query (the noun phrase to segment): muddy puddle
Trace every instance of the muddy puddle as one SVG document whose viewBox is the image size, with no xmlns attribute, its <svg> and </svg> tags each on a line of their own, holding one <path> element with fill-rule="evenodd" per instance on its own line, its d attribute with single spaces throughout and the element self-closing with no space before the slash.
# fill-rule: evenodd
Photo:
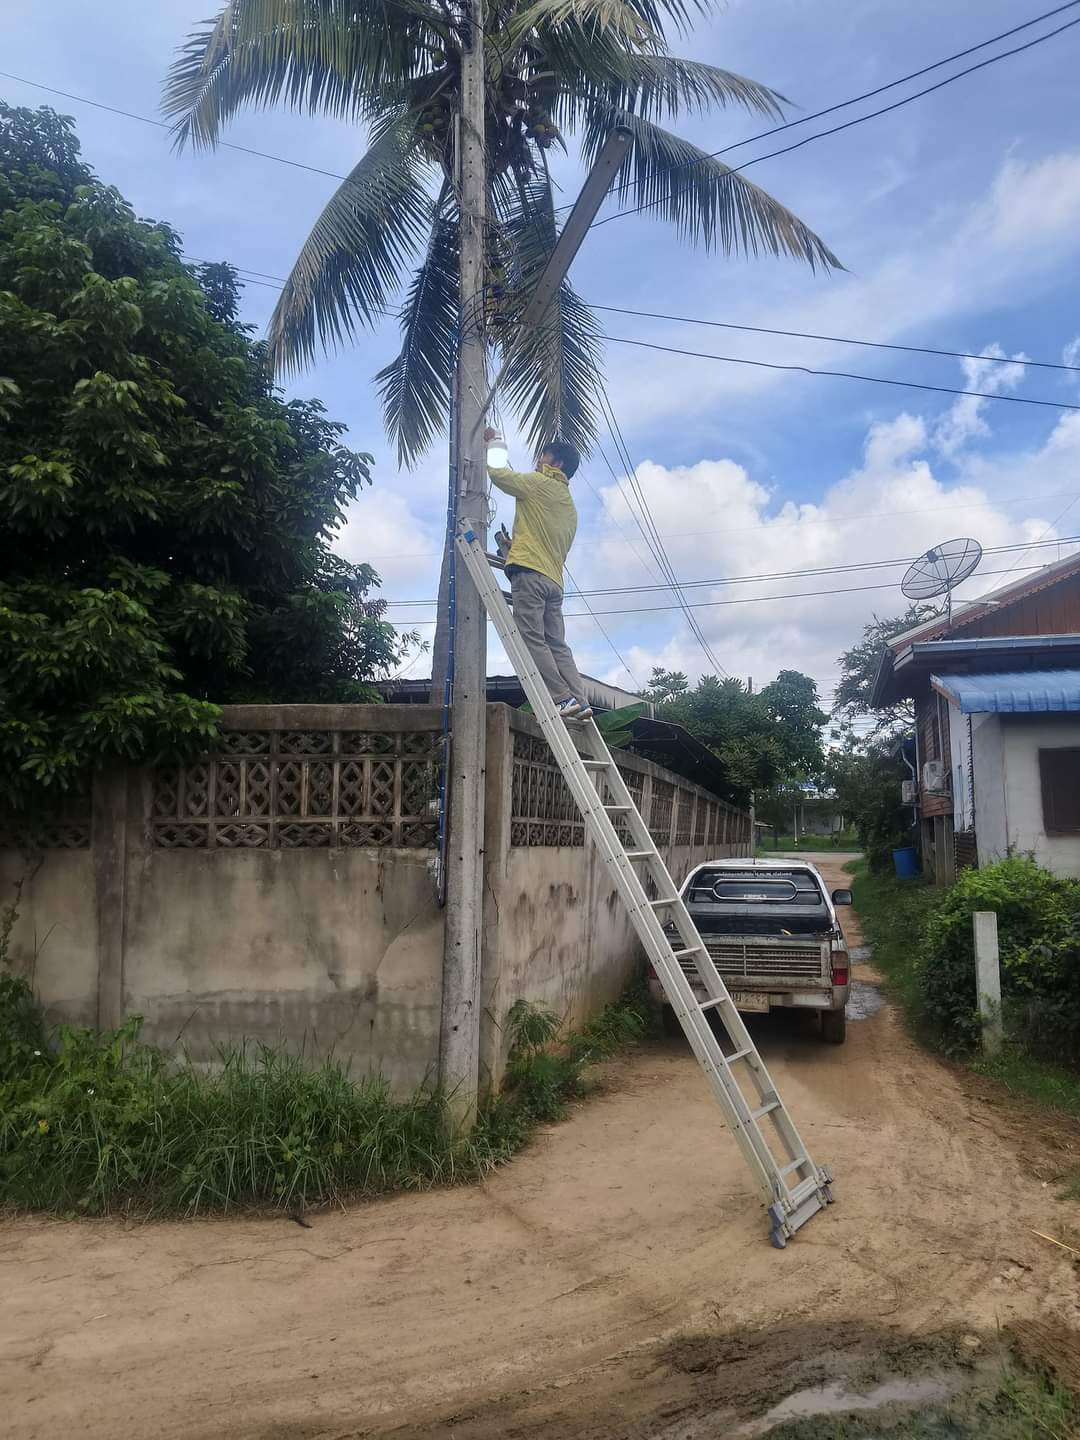
<svg viewBox="0 0 1080 1440">
<path fill-rule="evenodd" d="M 726 1440 L 749 1440 L 765 1436 L 776 1427 L 786 1422 L 830 1417 L 857 1412 L 888 1412 L 946 1401 L 974 1388 L 981 1377 L 979 1371 L 952 1371 L 914 1377 L 898 1375 L 862 1390 L 849 1389 L 842 1381 L 809 1387 L 793 1392 L 757 1418 L 732 1425 L 728 1407 L 685 1420 L 655 1433 L 655 1440 Z"/>
<path fill-rule="evenodd" d="M 878 1012 L 884 1003 L 884 999 L 880 987 L 858 980 L 853 980 L 850 986 L 846 1010 L 848 1021 L 856 1021 L 868 1019 Z"/>
</svg>

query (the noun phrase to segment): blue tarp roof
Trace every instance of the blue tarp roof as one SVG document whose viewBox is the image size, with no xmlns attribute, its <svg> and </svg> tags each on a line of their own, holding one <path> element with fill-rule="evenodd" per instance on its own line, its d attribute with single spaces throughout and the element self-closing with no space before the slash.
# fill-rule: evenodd
<svg viewBox="0 0 1080 1440">
<path fill-rule="evenodd" d="M 1015 672 L 932 676 L 933 684 L 965 713 L 1023 713 L 1080 711 L 1080 669 L 1062 669 L 1049 671 L 1028 670 Z"/>
</svg>

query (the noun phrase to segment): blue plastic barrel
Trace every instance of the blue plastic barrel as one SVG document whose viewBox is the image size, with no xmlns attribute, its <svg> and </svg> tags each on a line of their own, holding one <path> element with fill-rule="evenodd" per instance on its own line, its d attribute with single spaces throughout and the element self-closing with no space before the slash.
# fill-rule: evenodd
<svg viewBox="0 0 1080 1440">
<path fill-rule="evenodd" d="M 892 853 L 894 862 L 895 873 L 898 878 L 909 878 L 918 874 L 918 861 L 916 848 L 911 847 L 895 848 Z"/>
</svg>

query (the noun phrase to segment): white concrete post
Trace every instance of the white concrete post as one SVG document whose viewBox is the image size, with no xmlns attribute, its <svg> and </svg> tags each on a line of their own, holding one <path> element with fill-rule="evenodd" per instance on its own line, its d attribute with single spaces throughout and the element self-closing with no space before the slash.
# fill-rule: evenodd
<svg viewBox="0 0 1080 1440">
<path fill-rule="evenodd" d="M 982 1025 L 983 1050 L 989 1055 L 996 1055 L 1000 1050 L 1003 1037 L 1002 1029 L 1000 975 L 997 916 L 995 911 L 973 913 L 974 937 L 979 1012 Z"/>
</svg>

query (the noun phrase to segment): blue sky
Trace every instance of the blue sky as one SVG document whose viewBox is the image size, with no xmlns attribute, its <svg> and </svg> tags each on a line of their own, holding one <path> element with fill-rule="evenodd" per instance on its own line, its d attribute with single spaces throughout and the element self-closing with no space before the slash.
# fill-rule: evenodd
<svg viewBox="0 0 1080 1440">
<path fill-rule="evenodd" d="M 1080 140 L 1075 118 L 1080 27 L 880 118 L 752 167 L 750 175 L 814 226 L 848 269 L 828 276 L 792 262 L 706 255 L 681 245 L 668 227 L 639 215 L 596 228 L 574 266 L 577 288 L 595 302 L 757 325 L 1058 361 L 1080 335 Z M 990 546 L 1079 531 L 1080 413 L 719 364 L 609 344 L 608 387 L 640 481 L 680 579 L 689 581 L 911 556 L 949 535 L 972 534 Z M 1009 0 L 817 0 L 734 0 L 675 49 L 763 80 L 791 99 L 790 119 L 871 88 L 1038 14 L 1041 6 Z M 0 95 L 13 103 L 49 102 L 77 117 L 86 159 L 144 215 L 172 222 L 192 255 L 283 276 L 335 182 L 230 150 L 174 156 L 165 132 L 0 79 Z M 2 69 L 145 115 L 154 115 L 171 52 L 213 7 L 204 0 L 43 0 L 0 16 Z M 340 545 L 352 557 L 373 562 L 393 602 L 433 598 L 445 504 L 445 452 L 437 450 L 413 473 L 400 473 L 384 440 L 372 375 L 396 350 L 391 322 L 289 384 L 294 393 L 319 396 L 377 461 L 374 489 L 359 501 Z M 786 665 L 814 673 L 827 697 L 840 654 L 870 615 L 900 609 L 899 590 L 702 607 L 696 614 L 725 670 L 764 683 Z M 603 314 L 608 333 L 705 351 L 1080 404 L 1080 386 L 1058 373 L 879 351 Z M 586 590 L 648 583 L 655 576 L 623 499 L 598 455 L 575 484 L 582 522 L 571 571 Z M 243 115 L 226 138 L 336 172 L 360 155 L 366 136 L 347 125 L 282 112 Z M 659 662 L 697 674 L 709 667 L 677 609 L 603 616 L 603 624 L 637 680 Z M 900 567 L 865 574 L 695 589 L 703 602 L 899 581 Z M 713 150 L 766 128 L 743 112 L 680 119 L 676 128 Z M 591 618 L 569 627 L 583 670 L 626 684 L 629 676 Z M 1001 582 L 1000 570 L 1033 562 L 1020 554 L 988 557 L 965 593 L 975 595 Z M 596 611 L 671 603 L 661 593 L 594 597 Z M 276 291 L 252 285 L 245 292 L 246 318 L 264 326 Z M 434 607 L 394 605 L 402 622 L 431 620 Z M 736 162 L 776 147 L 776 140 L 736 151 Z M 577 167 L 561 167 L 572 199 Z M 490 669 L 507 668 L 493 642 Z"/>
</svg>

